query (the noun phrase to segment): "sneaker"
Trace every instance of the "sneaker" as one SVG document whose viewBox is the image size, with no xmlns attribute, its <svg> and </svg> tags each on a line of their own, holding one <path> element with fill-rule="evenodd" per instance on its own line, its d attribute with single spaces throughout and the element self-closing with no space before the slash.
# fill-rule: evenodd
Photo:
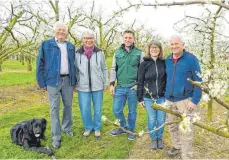
<svg viewBox="0 0 229 160">
<path fill-rule="evenodd" d="M 177 149 L 174 147 L 172 148 L 167 152 L 168 156 L 174 156 L 181 153 L 180 150 L 181 149 Z"/>
<path fill-rule="evenodd" d="M 83 133 L 83 136 L 88 137 L 89 136 L 91 131 L 87 130 Z"/>
<path fill-rule="evenodd" d="M 52 146 L 56 149 L 60 148 L 61 142 L 62 141 L 53 141 L 52 144 Z"/>
<path fill-rule="evenodd" d="M 118 128 L 110 131 L 110 135 L 115 136 L 122 134 L 123 134 L 127 133 L 120 128 Z"/>
<path fill-rule="evenodd" d="M 153 149 L 157 149 L 158 145 L 157 144 L 157 139 L 156 138 L 152 138 L 151 141 L 151 148 Z"/>
<path fill-rule="evenodd" d="M 99 131 L 95 131 L 95 136 L 96 138 L 100 138 L 101 134 L 101 132 Z"/>
<path fill-rule="evenodd" d="M 159 149 L 163 149 L 164 147 L 162 138 L 158 138 L 157 143 L 157 145 Z"/>
<path fill-rule="evenodd" d="M 68 136 L 72 136 L 70 137 L 74 136 L 74 133 L 71 131 L 67 132 L 63 132 Z"/>
<path fill-rule="evenodd" d="M 131 133 L 128 133 L 128 140 L 135 140 L 135 134 Z"/>
</svg>

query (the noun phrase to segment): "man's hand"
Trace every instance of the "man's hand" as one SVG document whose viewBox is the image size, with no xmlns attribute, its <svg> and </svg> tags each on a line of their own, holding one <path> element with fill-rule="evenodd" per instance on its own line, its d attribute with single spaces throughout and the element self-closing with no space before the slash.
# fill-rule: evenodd
<svg viewBox="0 0 229 160">
<path fill-rule="evenodd" d="M 39 89 L 42 89 L 40 90 L 47 91 L 47 87 L 44 87 Z"/>
<path fill-rule="evenodd" d="M 194 109 L 197 105 L 195 104 L 191 101 L 189 101 L 188 104 L 187 108 L 189 111 L 193 111 Z"/>
<path fill-rule="evenodd" d="M 107 90 L 108 86 L 104 87 L 103 91 L 105 92 Z"/>
<path fill-rule="evenodd" d="M 113 96 L 114 96 L 114 90 L 115 92 L 114 87 L 113 85 L 112 85 L 110 85 L 110 95 Z"/>
<path fill-rule="evenodd" d="M 77 92 L 78 91 L 76 86 L 75 88 L 74 86 L 74 91 Z"/>
<path fill-rule="evenodd" d="M 145 106 L 144 101 L 139 102 L 140 105 L 145 108 Z"/>
</svg>

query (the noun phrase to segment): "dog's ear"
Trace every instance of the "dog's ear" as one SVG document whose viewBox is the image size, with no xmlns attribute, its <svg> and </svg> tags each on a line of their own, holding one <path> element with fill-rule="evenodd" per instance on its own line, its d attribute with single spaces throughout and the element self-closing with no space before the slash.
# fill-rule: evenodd
<svg viewBox="0 0 229 160">
<path fill-rule="evenodd" d="M 26 139 L 31 140 L 30 133 L 30 128 L 29 130 L 30 126 L 30 123 L 28 123 L 22 126 L 23 132 L 23 138 Z"/>
<path fill-rule="evenodd" d="M 47 123 L 46 119 L 42 118 L 41 120 L 42 124 L 42 129 L 45 130 L 46 128 Z"/>
<path fill-rule="evenodd" d="M 33 133 L 33 124 L 35 121 L 35 119 L 32 119 L 29 124 L 28 127 L 29 132 L 32 133 Z"/>
<path fill-rule="evenodd" d="M 33 119 L 31 120 L 31 124 L 32 124 L 37 120 Z"/>
</svg>

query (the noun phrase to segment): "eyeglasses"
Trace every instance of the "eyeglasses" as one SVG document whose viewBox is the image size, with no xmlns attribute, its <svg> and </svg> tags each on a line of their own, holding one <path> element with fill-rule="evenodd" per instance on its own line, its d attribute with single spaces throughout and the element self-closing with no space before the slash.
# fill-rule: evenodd
<svg viewBox="0 0 229 160">
<path fill-rule="evenodd" d="M 83 39 L 88 40 L 93 40 L 95 38 L 93 37 L 83 37 Z"/>
<path fill-rule="evenodd" d="M 157 46 L 151 46 L 150 49 L 161 49 Z"/>
</svg>

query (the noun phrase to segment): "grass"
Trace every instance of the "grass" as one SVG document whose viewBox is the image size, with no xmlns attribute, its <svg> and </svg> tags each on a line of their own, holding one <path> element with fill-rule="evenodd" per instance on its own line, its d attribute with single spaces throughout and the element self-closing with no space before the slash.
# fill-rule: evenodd
<svg viewBox="0 0 229 160">
<path fill-rule="evenodd" d="M 48 122 L 46 133 L 47 141 L 42 141 L 42 145 L 46 146 L 47 145 L 51 147 L 51 137 L 50 118 L 47 92 L 43 92 L 37 89 L 35 83 L 35 76 L 34 72 L 20 72 L 21 68 L 19 66 L 14 68 L 18 68 L 18 72 L 4 72 L 0 73 L 0 143 L 0 159 L 48 159 L 49 157 L 43 154 L 37 153 L 33 151 L 25 151 L 23 148 L 11 143 L 10 132 L 10 128 L 17 123 L 24 120 L 28 120 L 34 118 L 45 118 Z M 79 109 L 77 94 L 74 92 L 73 105 L 73 132 L 75 133 L 75 137 L 68 137 L 62 133 L 62 145 L 60 149 L 54 150 L 56 158 L 67 159 L 83 158 L 87 159 L 91 158 L 104 159 L 121 159 L 128 158 L 131 149 L 132 149 L 136 142 L 127 140 L 127 135 L 123 135 L 114 137 L 110 136 L 109 131 L 115 127 L 110 124 L 103 121 L 101 132 L 102 132 L 102 136 L 100 140 L 95 139 L 93 134 L 86 138 L 82 135 L 84 130 Z M 106 115 L 110 120 L 115 121 L 115 118 L 112 111 L 112 98 L 107 90 L 104 95 L 103 111 L 103 115 Z M 141 130 L 146 128 L 146 117 L 144 109 L 141 108 L 138 113 L 137 123 L 136 124 L 138 133 Z M 12 60 L 10 63 L 6 62 L 5 64 L 10 64 L 14 67 Z M 125 107 L 125 115 L 127 115 L 127 107 Z M 62 106 L 59 114 L 62 115 Z M 15 66 L 20 65 L 18 62 Z M 3 67 L 7 70 L 6 66 Z"/>
<path fill-rule="evenodd" d="M 0 86 L 8 86 L 17 85 L 28 84 L 32 84 L 34 83 L 36 78 L 35 77 L 35 72 L 3 72 L 1 73 L 0 74 Z"/>
<path fill-rule="evenodd" d="M 46 159 L 51 158 L 46 155 L 37 153 L 33 151 L 26 151 L 22 148 L 11 143 L 10 134 L 10 128 L 15 124 L 21 121 L 36 118 L 46 118 L 48 122 L 46 133 L 47 141 L 41 141 L 44 146 L 51 144 L 51 137 L 50 120 L 48 98 L 47 93 L 37 89 L 34 72 L 25 72 L 18 62 L 11 61 L 9 62 L 4 62 L 3 72 L 0 75 L 0 146 L 0 159 Z M 102 129 L 102 136 L 101 140 L 95 139 L 93 135 L 87 138 L 83 137 L 82 134 L 84 130 L 79 109 L 77 94 L 74 92 L 73 105 L 73 130 L 76 136 L 72 137 L 68 137 L 63 134 L 62 137 L 62 145 L 60 149 L 54 150 L 56 158 L 67 159 L 87 159 L 91 158 L 95 159 L 117 159 L 136 158 L 153 159 L 160 158 L 167 159 L 164 152 L 169 149 L 171 144 L 168 130 L 166 129 L 164 134 L 165 148 L 163 151 L 150 151 L 147 146 L 151 144 L 148 135 L 138 138 L 138 141 L 127 141 L 127 135 L 123 135 L 114 137 L 110 136 L 109 131 L 115 127 L 106 122 L 103 122 Z M 228 149 L 229 141 L 222 137 L 218 137 L 211 133 L 197 128 L 195 139 L 195 150 L 196 158 L 219 158 L 228 159 L 229 155 Z M 112 110 L 112 98 L 107 90 L 104 95 L 103 108 L 103 115 L 114 121 L 115 119 Z M 137 127 L 137 132 L 147 128 L 147 118 L 145 110 L 138 106 L 138 113 L 136 125 Z M 225 108 L 217 106 L 214 109 L 215 118 L 225 113 Z M 111 66 L 112 56 L 107 59 L 108 69 Z M 226 98 L 226 102 L 229 102 L 229 97 L 227 94 Z M 127 115 L 127 107 L 125 107 L 125 115 Z M 13 67 L 14 65 L 14 72 L 11 72 Z M 6 64 L 10 64 L 7 69 Z M 59 114 L 62 115 L 62 109 Z M 9 70 L 6 73 L 5 70 Z"/>
<path fill-rule="evenodd" d="M 65 158 L 69 159 L 74 158 L 97 158 L 102 159 L 106 158 L 113 159 L 120 159 L 128 157 L 129 150 L 132 148 L 136 141 L 127 141 L 127 135 L 123 135 L 115 137 L 110 136 L 109 131 L 114 128 L 113 126 L 108 123 L 103 123 L 102 132 L 102 136 L 101 140 L 95 139 L 93 135 L 87 138 L 83 137 L 82 134 L 84 130 L 81 119 L 78 103 L 77 95 L 78 94 L 74 93 L 73 106 L 73 120 L 74 118 L 73 129 L 75 136 L 73 137 L 68 137 L 63 134 L 62 141 L 62 146 L 59 150 L 55 150 L 55 154 L 57 158 Z M 51 145 L 51 140 L 49 110 L 49 106 L 47 102 L 38 104 L 34 103 L 34 105 L 30 100 L 29 104 L 24 102 L 24 107 L 14 108 L 13 110 L 9 110 L 2 115 L 0 113 L 0 142 L 1 140 L 0 149 L 0 159 L 11 158 L 30 158 L 34 159 L 41 158 L 49 158 L 48 156 L 30 151 L 24 151 L 22 147 L 19 147 L 11 143 L 10 135 L 9 132 L 11 127 L 15 124 L 23 120 L 26 120 L 34 118 L 39 118 L 43 117 L 47 119 L 48 123 L 46 135 L 49 138 L 47 142 L 43 141 L 42 142 L 43 145 Z M 112 120 L 115 120 L 114 116 L 112 112 L 112 98 L 108 95 L 107 91 L 104 98 L 103 113 L 104 114 Z M 139 118 L 138 119 L 137 125 L 145 128 L 144 123 L 145 120 L 143 110 L 138 113 Z M 34 98 L 41 93 L 37 92 L 37 95 L 33 95 Z M 3 107 L 2 110 L 8 107 Z M 61 116 L 62 111 L 61 109 L 60 114 Z M 17 94 L 23 94 L 22 92 Z M 0 105 L 2 104 L 0 100 Z M 37 101 L 36 99 L 33 100 Z"/>
<path fill-rule="evenodd" d="M 35 83 L 36 78 L 35 75 L 35 71 L 29 72 L 27 70 L 27 65 L 22 65 L 21 62 L 14 60 L 8 60 L 3 62 L 2 67 L 3 72 L 0 72 L 0 86 L 7 86 L 18 85 L 27 84 L 31 84 Z M 35 67 L 35 63 L 33 63 L 33 70 Z"/>
<path fill-rule="evenodd" d="M 2 69 L 5 70 L 15 70 L 13 71 L 18 70 L 27 70 L 27 66 L 26 62 L 23 66 L 22 64 L 23 63 L 16 60 L 6 60 L 8 61 L 4 61 L 2 65 Z M 34 67 L 34 64 L 33 65 Z"/>
</svg>

